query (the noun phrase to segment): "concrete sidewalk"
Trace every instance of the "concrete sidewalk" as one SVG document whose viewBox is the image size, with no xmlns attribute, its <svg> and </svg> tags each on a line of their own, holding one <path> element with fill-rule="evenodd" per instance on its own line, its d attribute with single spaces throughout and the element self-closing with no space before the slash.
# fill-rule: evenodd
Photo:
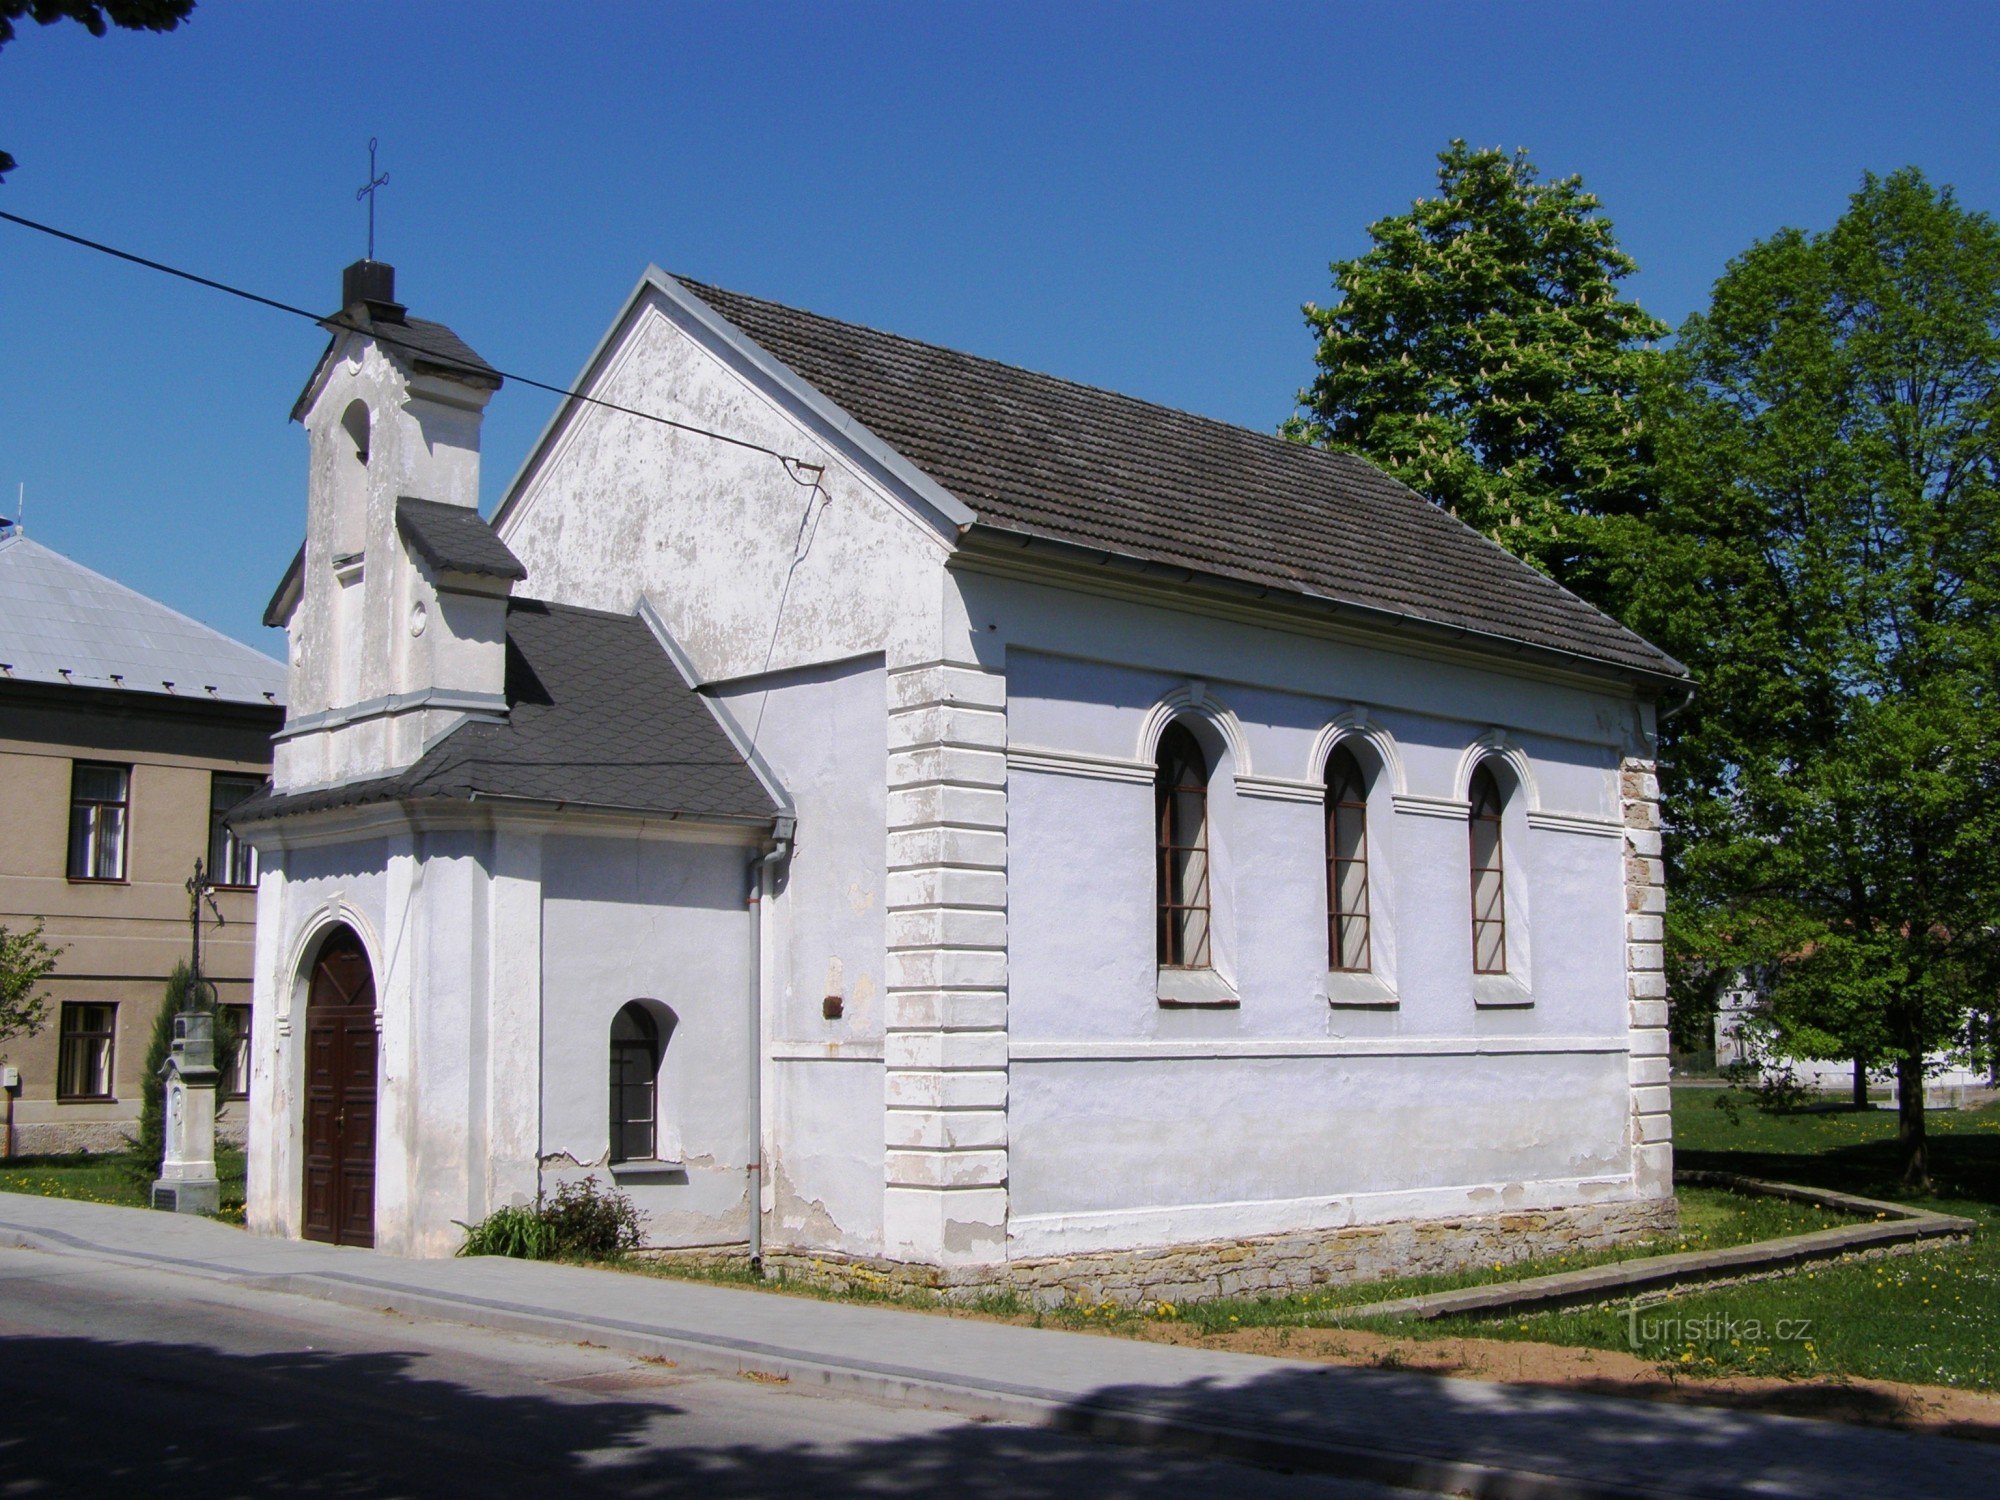
<svg viewBox="0 0 2000 1500">
<path fill-rule="evenodd" d="M 1299 1469 L 1474 1496 L 1962 1496 L 1987 1492 L 1993 1450 L 1982 1445 L 1827 1423 L 1386 1371 L 1339 1368 L 499 1258 L 409 1262 L 373 1252 L 267 1239 L 200 1219 L 23 1195 L 0 1194 L 0 1244 L 140 1264 L 379 1309 L 667 1358 L 693 1368 L 765 1374 L 990 1419 L 1022 1422 Z"/>
</svg>

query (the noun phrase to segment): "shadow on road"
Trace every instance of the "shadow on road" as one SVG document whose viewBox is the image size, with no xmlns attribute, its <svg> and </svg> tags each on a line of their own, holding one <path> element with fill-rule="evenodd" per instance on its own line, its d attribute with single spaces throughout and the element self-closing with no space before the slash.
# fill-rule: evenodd
<svg viewBox="0 0 2000 1500">
<path fill-rule="evenodd" d="M 933 1430 L 857 1440 L 845 1432 L 820 1441 L 702 1442 L 670 1371 L 656 1378 L 588 1377 L 529 1393 L 496 1394 L 423 1373 L 429 1355 L 414 1353 L 225 1353 L 195 1344 L 58 1337 L 0 1338 L 0 1497 L 146 1496 L 149 1500 L 343 1496 L 778 1497 L 949 1495 L 959 1500 L 1060 1496 L 1149 1497 L 1215 1495 L 1218 1475 L 1243 1480 L 1240 1494 L 1286 1493 L 1292 1486 L 1277 1473 L 1225 1469 L 1156 1450 L 1088 1443 L 1053 1432 L 954 1419 Z M 794 1398 L 787 1407 L 822 1425 L 854 1410 L 853 1403 Z"/>
</svg>

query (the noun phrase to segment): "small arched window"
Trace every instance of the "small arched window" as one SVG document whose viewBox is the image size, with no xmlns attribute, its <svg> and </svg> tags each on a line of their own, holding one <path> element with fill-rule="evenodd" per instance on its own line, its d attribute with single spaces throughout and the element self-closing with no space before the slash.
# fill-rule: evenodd
<svg viewBox="0 0 2000 1500">
<path fill-rule="evenodd" d="M 1503 801 L 1498 783 L 1488 767 L 1481 764 L 1471 777 L 1470 858 L 1471 904 L 1474 971 L 1479 974 L 1499 974 L 1507 972 L 1502 824 Z"/>
<path fill-rule="evenodd" d="M 610 1162 L 615 1163 L 654 1160 L 657 1152 L 657 1082 L 660 1064 L 659 1028 L 644 1006 L 634 1001 L 621 1008 L 611 1026 L 609 1088 Z"/>
<path fill-rule="evenodd" d="M 1158 914 L 1157 957 L 1161 967 L 1209 968 L 1210 964 L 1210 895 L 1207 805 L 1208 767 L 1200 746 L 1185 727 L 1173 723 L 1161 735 L 1156 762 L 1157 893 Z"/>
<path fill-rule="evenodd" d="M 1329 968 L 1336 971 L 1365 972 L 1371 968 L 1369 912 L 1366 786 L 1353 753 L 1337 747 L 1328 758 L 1325 775 L 1325 817 Z"/>
<path fill-rule="evenodd" d="M 371 415 L 364 401 L 355 400 L 342 412 L 341 425 L 353 446 L 353 457 L 363 468 L 370 462 L 370 439 Z"/>
</svg>

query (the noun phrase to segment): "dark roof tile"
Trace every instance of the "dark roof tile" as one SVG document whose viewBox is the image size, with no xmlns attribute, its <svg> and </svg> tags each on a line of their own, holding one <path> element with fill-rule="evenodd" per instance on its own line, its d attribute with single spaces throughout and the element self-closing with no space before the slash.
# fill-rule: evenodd
<svg viewBox="0 0 2000 1500">
<path fill-rule="evenodd" d="M 976 512 L 984 525 L 1425 621 L 1658 677 L 1684 676 L 1681 664 L 1364 460 L 683 279 L 689 291 Z"/>
<path fill-rule="evenodd" d="M 396 523 L 414 551 L 438 571 L 520 580 L 526 577 L 526 568 L 474 508 L 407 496 L 397 499 Z"/>
<path fill-rule="evenodd" d="M 495 798 L 634 812 L 762 821 L 778 810 L 763 784 L 735 748 L 710 703 L 690 688 L 643 619 L 519 598 L 509 602 L 507 621 L 507 718 L 504 722 L 468 721 L 451 732 L 409 769 L 396 775 L 307 793 L 261 795 L 239 806 L 231 821 L 252 822 L 296 813 L 395 801 Z"/>
</svg>

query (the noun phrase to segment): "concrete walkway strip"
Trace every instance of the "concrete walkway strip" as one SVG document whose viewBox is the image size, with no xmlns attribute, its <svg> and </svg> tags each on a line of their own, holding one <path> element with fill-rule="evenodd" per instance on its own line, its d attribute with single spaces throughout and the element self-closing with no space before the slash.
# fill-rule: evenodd
<svg viewBox="0 0 2000 1500">
<path fill-rule="evenodd" d="M 1396 1317 L 1428 1321 L 1456 1315 L 1499 1314 L 1588 1304 L 1712 1281 L 1752 1278 L 1815 1261 L 1931 1240 L 1965 1240 L 1977 1230 L 1976 1220 L 1851 1195 L 1715 1172 L 1678 1173 L 1677 1183 L 1717 1187 L 1813 1204 L 1862 1218 L 1864 1222 L 1730 1247 L 1635 1258 L 1582 1269 L 1333 1309 L 1307 1319 L 1317 1325 L 1342 1325 L 1364 1319 Z"/>
<path fill-rule="evenodd" d="M 1863 1494 L 1964 1497 L 1989 1487 L 1988 1451 L 1977 1444 L 1808 1420 L 1385 1370 L 1337 1367 L 568 1266 L 495 1259 L 423 1261 L 255 1236 L 210 1221 L 56 1199 L 0 1194 L 0 1245 L 142 1264 L 403 1314 L 603 1347 L 699 1369 L 762 1375 L 955 1412 L 1274 1466 L 1496 1500 L 1607 1500 L 1612 1497 Z"/>
</svg>

